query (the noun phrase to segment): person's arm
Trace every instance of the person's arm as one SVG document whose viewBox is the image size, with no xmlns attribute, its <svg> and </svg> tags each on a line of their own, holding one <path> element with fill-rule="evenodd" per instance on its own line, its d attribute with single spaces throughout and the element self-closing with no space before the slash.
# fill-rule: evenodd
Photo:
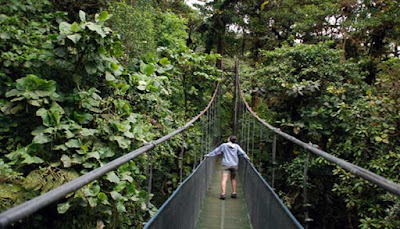
<svg viewBox="0 0 400 229">
<path fill-rule="evenodd" d="M 245 157 L 246 159 L 250 160 L 250 159 L 240 146 L 240 145 L 237 144 L 238 150 L 238 155 L 241 156 Z"/>
<path fill-rule="evenodd" d="M 205 155 L 206 157 L 210 157 L 215 156 L 221 154 L 222 150 L 222 145 L 221 145 L 215 149 L 211 152 Z"/>
</svg>

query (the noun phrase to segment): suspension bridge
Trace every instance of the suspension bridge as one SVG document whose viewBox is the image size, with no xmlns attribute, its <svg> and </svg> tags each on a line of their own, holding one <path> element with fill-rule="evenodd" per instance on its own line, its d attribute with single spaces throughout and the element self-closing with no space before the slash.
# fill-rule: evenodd
<svg viewBox="0 0 400 229">
<path fill-rule="evenodd" d="M 238 138 L 243 149 L 254 158 L 255 146 L 255 136 L 250 134 L 256 132 L 256 122 L 258 126 L 258 139 L 263 140 L 263 133 L 273 137 L 271 150 L 272 158 L 271 180 L 267 182 L 251 162 L 241 157 L 239 167 L 238 198 L 222 201 L 218 199 L 220 191 L 219 187 L 220 181 L 220 160 L 216 157 L 202 157 L 216 146 L 221 143 L 220 121 L 220 104 L 221 96 L 220 83 L 217 83 L 213 95 L 206 108 L 183 126 L 170 133 L 104 165 L 57 188 L 10 209 L 0 214 L 0 228 L 7 228 L 44 207 L 63 199 L 68 195 L 140 155 L 146 153 L 150 154 L 151 150 L 175 136 L 182 133 L 196 122 L 200 122 L 202 127 L 201 146 L 201 152 L 194 158 L 193 171 L 184 181 L 180 172 L 180 185 L 149 221 L 145 223 L 144 228 L 255 228 L 308 228 L 311 221 L 319 219 L 312 219 L 307 210 L 304 211 L 304 220 L 301 224 L 283 203 L 274 190 L 275 179 L 277 138 L 294 143 L 308 151 L 304 166 L 303 183 L 307 183 L 308 164 L 310 159 L 310 154 L 314 154 L 328 161 L 337 165 L 361 178 L 381 187 L 389 192 L 400 196 L 400 186 L 385 178 L 351 163 L 335 157 L 324 151 L 317 148 L 313 144 L 304 142 L 272 126 L 258 116 L 247 103 L 239 82 L 238 66 L 236 62 L 234 78 L 233 129 Z M 148 193 L 152 192 L 152 164 L 148 160 Z M 305 207 L 310 205 L 307 193 L 307 185 L 303 185 L 303 203 Z"/>
</svg>

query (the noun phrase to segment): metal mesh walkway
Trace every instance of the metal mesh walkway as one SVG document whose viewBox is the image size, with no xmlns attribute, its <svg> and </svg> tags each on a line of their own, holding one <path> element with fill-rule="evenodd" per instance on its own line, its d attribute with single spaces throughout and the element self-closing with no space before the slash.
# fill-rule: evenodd
<svg viewBox="0 0 400 229">
<path fill-rule="evenodd" d="M 218 199 L 221 191 L 220 187 L 221 181 L 221 165 L 219 159 L 215 168 L 214 174 L 208 190 L 198 219 L 196 225 L 195 229 L 219 229 L 223 228 L 230 229 L 241 229 L 252 228 L 249 218 L 247 209 L 242 190 L 243 190 L 239 179 L 237 179 L 237 185 L 238 199 L 233 199 L 228 196 L 233 191 L 229 180 L 227 186 L 227 198 L 223 201 Z"/>
</svg>

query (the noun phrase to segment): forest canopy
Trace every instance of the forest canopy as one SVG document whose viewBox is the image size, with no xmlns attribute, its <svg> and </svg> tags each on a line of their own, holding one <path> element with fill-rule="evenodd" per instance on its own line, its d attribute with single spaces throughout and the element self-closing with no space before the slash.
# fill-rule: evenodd
<svg viewBox="0 0 400 229">
<path fill-rule="evenodd" d="M 122 1 L 68 0 L 11 0 L 0 3 L 0 183 L 1 212 L 68 182 L 182 126 L 206 106 L 218 80 L 223 83 L 221 122 L 224 138 L 232 133 L 233 112 L 232 101 L 234 96 L 231 81 L 234 61 L 239 59 L 242 88 L 253 110 L 269 123 L 306 142 L 311 142 L 326 152 L 362 167 L 400 184 L 400 2 L 396 0 L 269 0 L 224 0 L 204 1 L 191 7 L 182 0 L 126 0 Z M 191 173 L 195 155 L 201 148 L 201 125 L 195 125 L 186 132 L 184 137 L 176 137 L 156 148 L 152 154 L 154 176 L 152 193 L 147 192 L 147 154 L 142 155 L 75 192 L 18 223 L 13 227 L 48 228 L 141 228 L 179 185 L 181 170 L 184 177 Z M 303 171 L 307 152 L 293 144 L 278 139 L 276 192 L 301 223 L 305 221 L 304 211 L 310 211 L 310 228 L 400 228 L 400 201 L 398 197 L 316 156 L 311 157 L 307 187 L 312 198 L 308 207 L 303 205 Z M 270 134 L 261 141 L 252 161 L 267 180 L 271 176 L 272 166 L 270 151 L 272 143 Z"/>
</svg>

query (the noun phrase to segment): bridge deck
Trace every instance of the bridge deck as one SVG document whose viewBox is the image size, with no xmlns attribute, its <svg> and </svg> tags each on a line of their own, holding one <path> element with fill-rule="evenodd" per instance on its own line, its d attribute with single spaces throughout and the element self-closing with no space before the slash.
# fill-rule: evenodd
<svg viewBox="0 0 400 229">
<path fill-rule="evenodd" d="M 221 171 L 221 165 L 219 160 L 216 166 L 216 171 L 214 172 L 214 176 L 211 182 L 201 209 L 199 218 L 196 224 L 196 229 L 201 229 L 205 228 L 210 229 L 232 229 L 239 228 L 241 229 L 252 228 L 250 222 L 241 184 L 237 178 L 237 186 L 238 198 L 234 199 L 231 198 L 230 195 L 232 191 L 231 184 L 230 180 L 228 180 L 227 187 L 227 197 L 224 201 L 219 199 L 220 193 Z"/>
</svg>

